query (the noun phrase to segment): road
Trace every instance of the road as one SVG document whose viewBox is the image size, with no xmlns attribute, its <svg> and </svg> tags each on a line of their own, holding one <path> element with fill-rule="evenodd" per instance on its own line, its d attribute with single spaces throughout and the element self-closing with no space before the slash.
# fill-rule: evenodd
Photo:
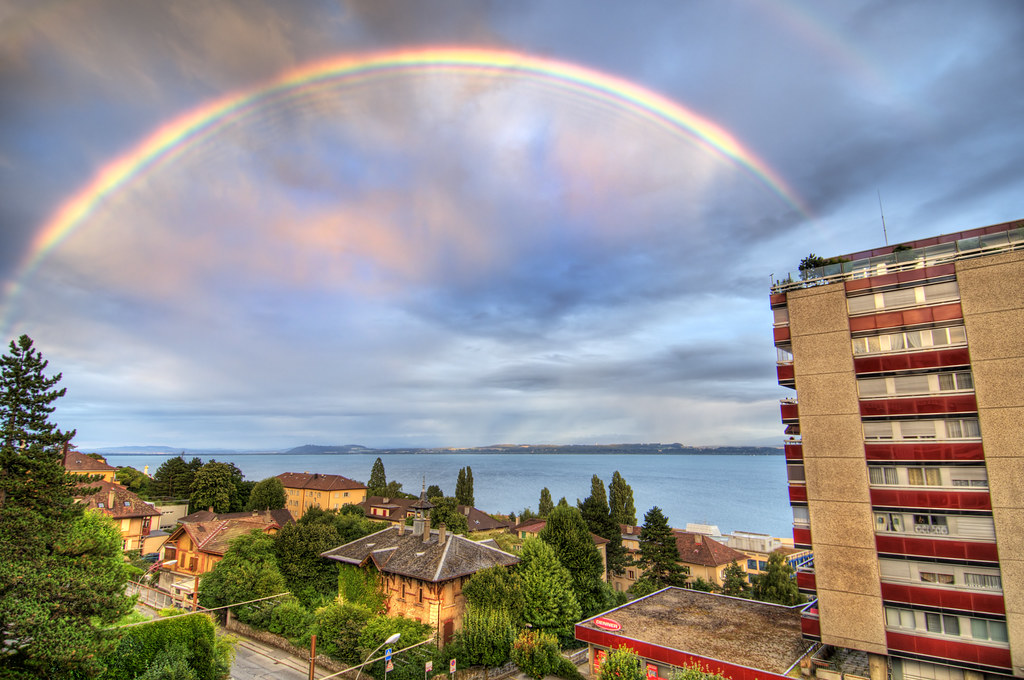
<svg viewBox="0 0 1024 680">
<path fill-rule="evenodd" d="M 235 646 L 236 656 L 230 675 L 231 680 L 308 680 L 308 661 L 293 656 L 281 650 L 242 636 L 237 636 L 237 642 Z M 321 678 L 331 674 L 323 669 L 317 668 L 315 678 Z"/>
</svg>

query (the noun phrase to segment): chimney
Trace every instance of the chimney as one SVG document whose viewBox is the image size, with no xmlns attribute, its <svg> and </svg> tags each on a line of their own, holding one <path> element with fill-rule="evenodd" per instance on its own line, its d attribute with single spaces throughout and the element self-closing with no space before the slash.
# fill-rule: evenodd
<svg viewBox="0 0 1024 680">
<path fill-rule="evenodd" d="M 389 497 L 383 497 L 382 499 L 382 503 L 386 505 L 389 501 L 390 500 Z"/>
<path fill-rule="evenodd" d="M 213 506 L 208 506 L 208 512 L 213 513 L 214 509 Z"/>
<path fill-rule="evenodd" d="M 465 506 L 463 510 L 464 515 L 467 517 L 469 516 L 471 508 L 469 506 Z"/>
<path fill-rule="evenodd" d="M 698 545 L 702 544 L 702 538 L 703 538 L 701 534 L 697 533 L 698 534 L 694 534 L 694 543 Z"/>
<path fill-rule="evenodd" d="M 114 504 L 114 491 L 109 489 L 107 500 L 107 507 L 113 510 Z"/>
<path fill-rule="evenodd" d="M 426 517 L 423 521 L 423 542 L 428 543 L 431 535 L 430 530 L 430 518 Z"/>
<path fill-rule="evenodd" d="M 445 523 L 441 522 L 438 527 L 438 533 L 439 531 L 438 540 L 438 545 L 444 545 L 446 538 L 446 527 Z"/>
<path fill-rule="evenodd" d="M 399 536 L 404 536 L 405 530 L 405 525 L 406 527 L 404 520 L 398 523 L 398 532 Z"/>
</svg>

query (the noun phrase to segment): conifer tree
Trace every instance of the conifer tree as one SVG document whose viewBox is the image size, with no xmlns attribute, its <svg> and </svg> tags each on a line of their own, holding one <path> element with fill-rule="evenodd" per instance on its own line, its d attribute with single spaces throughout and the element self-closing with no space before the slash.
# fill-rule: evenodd
<svg viewBox="0 0 1024 680">
<path fill-rule="evenodd" d="M 609 502 L 611 518 L 617 524 L 635 526 L 637 521 L 632 489 L 626 482 L 619 472 L 614 471 L 612 481 L 609 485 Z"/>
<path fill-rule="evenodd" d="M 534 628 L 554 634 L 562 639 L 567 639 L 571 636 L 572 626 L 581 618 L 581 610 L 572 588 L 572 577 L 559 561 L 550 545 L 539 539 L 527 539 L 524 543 L 520 557 L 519 571 L 522 581 L 522 590 L 524 603 L 523 618 Z"/>
<path fill-rule="evenodd" d="M 606 547 L 607 570 L 609 574 L 620 574 L 624 571 L 626 560 L 626 555 L 622 544 L 620 526 L 612 521 L 603 482 L 597 475 L 593 475 L 591 493 L 584 501 L 578 502 L 578 506 L 590 532 L 608 540 Z"/>
<path fill-rule="evenodd" d="M 367 486 L 367 494 L 370 496 L 384 496 L 387 492 L 387 480 L 384 465 L 381 458 L 379 456 L 373 464 L 370 477 Z"/>
<path fill-rule="evenodd" d="M 799 592 L 795 578 L 793 568 L 785 559 L 781 552 L 772 552 L 769 557 L 766 571 L 753 582 L 752 597 L 758 600 L 790 606 L 803 602 L 803 598 Z"/>
<path fill-rule="evenodd" d="M 660 508 L 656 506 L 646 513 L 639 537 L 639 550 L 638 563 L 645 569 L 643 578 L 662 586 L 683 586 L 689 572 L 687 568 L 679 563 L 679 556 L 676 538 L 671 529 L 666 518 Z"/>
<path fill-rule="evenodd" d="M 469 506 L 475 506 L 475 502 L 473 486 L 473 477 L 470 465 L 464 468 L 461 468 L 458 474 L 456 486 L 455 497 L 460 505 Z"/>
<path fill-rule="evenodd" d="M 722 593 L 731 596 L 749 598 L 750 596 L 751 586 L 742 567 L 735 560 L 723 570 L 723 582 Z"/>
<path fill-rule="evenodd" d="M 546 486 L 541 490 L 538 509 L 538 516 L 542 517 L 546 517 L 550 514 L 554 507 L 554 505 L 550 491 Z"/>
<path fill-rule="evenodd" d="M 28 337 L 23 334 L 0 360 L 0 576 L 0 677 L 68 677 L 102 671 L 101 656 L 114 642 L 107 627 L 131 609 L 131 600 L 123 594 L 128 575 L 122 555 L 120 533 L 110 520 L 73 502 L 81 478 L 67 474 L 63 467 L 63 446 L 75 433 L 62 431 L 48 418 L 55 409 L 54 402 L 65 394 L 65 389 L 55 389 L 62 375 L 45 376 L 47 364 Z"/>
<path fill-rule="evenodd" d="M 539 537 L 553 547 L 557 559 L 569 572 L 572 577 L 572 587 L 584 616 L 589 616 L 602 610 L 604 602 L 601 577 L 604 571 L 600 555 L 587 526 L 579 510 L 574 507 L 559 505 L 552 511 L 543 530 L 539 533 Z"/>
</svg>

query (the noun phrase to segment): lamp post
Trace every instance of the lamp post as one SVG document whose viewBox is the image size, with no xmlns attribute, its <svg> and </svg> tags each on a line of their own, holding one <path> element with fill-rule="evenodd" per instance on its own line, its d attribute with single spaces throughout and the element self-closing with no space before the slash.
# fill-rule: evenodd
<svg viewBox="0 0 1024 680">
<path fill-rule="evenodd" d="M 358 680 L 360 676 L 362 668 L 376 652 L 386 645 L 392 644 L 400 638 L 401 633 L 395 633 L 389 637 L 368 655 L 358 670 L 355 680 Z"/>
</svg>

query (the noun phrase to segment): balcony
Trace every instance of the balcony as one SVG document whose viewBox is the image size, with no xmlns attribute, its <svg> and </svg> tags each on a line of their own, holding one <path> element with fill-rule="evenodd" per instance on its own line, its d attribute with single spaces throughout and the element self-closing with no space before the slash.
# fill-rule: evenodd
<svg viewBox="0 0 1024 680">
<path fill-rule="evenodd" d="M 977 441 L 963 442 L 944 441 L 922 442 L 901 441 L 881 443 L 866 442 L 864 447 L 867 461 L 979 461 L 985 458 L 982 443 Z"/>
<path fill-rule="evenodd" d="M 785 424 L 797 423 L 799 419 L 797 400 L 790 398 L 780 400 L 781 421 Z"/>
<path fill-rule="evenodd" d="M 953 263 L 906 270 L 864 278 L 846 281 L 845 286 L 847 293 L 893 286 L 903 286 L 910 283 L 927 281 L 933 279 L 955 275 L 955 267 Z"/>
<path fill-rule="evenodd" d="M 888 354 L 854 357 L 855 374 L 859 375 L 871 373 L 934 368 L 959 367 L 970 365 L 970 357 L 967 347 L 955 347 L 955 348 L 927 351 L 905 352 L 894 354 Z"/>
<path fill-rule="evenodd" d="M 792 387 L 795 383 L 795 373 L 793 363 L 777 363 L 777 373 L 778 383 L 783 386 Z"/>
<path fill-rule="evenodd" d="M 987 487 L 974 490 L 966 490 L 961 487 L 945 489 L 901 488 L 881 487 L 873 486 L 869 492 L 872 505 L 878 507 L 916 508 L 927 509 L 991 510 L 991 502 Z"/>
<path fill-rule="evenodd" d="M 791 438 L 784 441 L 784 452 L 786 460 L 803 460 L 802 447 L 802 440 Z"/>
<path fill-rule="evenodd" d="M 810 591 L 816 591 L 816 582 L 814 570 L 801 568 L 796 572 L 797 584 L 801 590 Z"/>
<path fill-rule="evenodd" d="M 875 538 L 877 553 L 886 554 L 941 558 L 987 562 L 999 562 L 997 547 L 994 542 L 981 542 L 959 539 L 939 538 L 937 533 L 936 538 L 931 538 L 893 534 L 876 534 Z M 940 526 L 935 528 L 936 532 L 941 530 Z"/>
<path fill-rule="evenodd" d="M 900 632 L 886 631 L 887 645 L 890 651 L 903 652 L 910 654 L 935 658 L 941 663 L 947 663 L 950 659 L 984 666 L 1005 671 L 1011 668 L 1010 650 L 1004 646 L 995 646 L 931 637 Z"/>
<path fill-rule="evenodd" d="M 918 415 L 957 413 L 977 413 L 977 403 L 974 393 L 966 394 L 938 395 L 923 395 L 903 397 L 894 397 L 860 400 L 860 411 L 862 416 L 883 416 Z"/>
<path fill-rule="evenodd" d="M 818 611 L 816 607 L 817 603 L 816 601 L 801 612 L 801 630 L 804 637 L 809 639 L 820 640 L 821 635 Z"/>
<path fill-rule="evenodd" d="M 917 326 L 961 319 L 963 316 L 959 302 L 949 303 L 918 307 L 902 310 L 852 317 L 849 320 L 851 332 L 855 332 L 912 326 Z"/>
<path fill-rule="evenodd" d="M 794 547 L 801 548 L 810 549 L 812 546 L 811 531 L 809 527 L 796 525 L 793 529 L 793 533 Z"/>
<path fill-rule="evenodd" d="M 983 612 L 1000 615 L 1005 614 L 1005 606 L 1002 594 L 937 586 L 881 582 L 881 594 L 884 601 L 957 610 L 968 612 Z"/>
</svg>

